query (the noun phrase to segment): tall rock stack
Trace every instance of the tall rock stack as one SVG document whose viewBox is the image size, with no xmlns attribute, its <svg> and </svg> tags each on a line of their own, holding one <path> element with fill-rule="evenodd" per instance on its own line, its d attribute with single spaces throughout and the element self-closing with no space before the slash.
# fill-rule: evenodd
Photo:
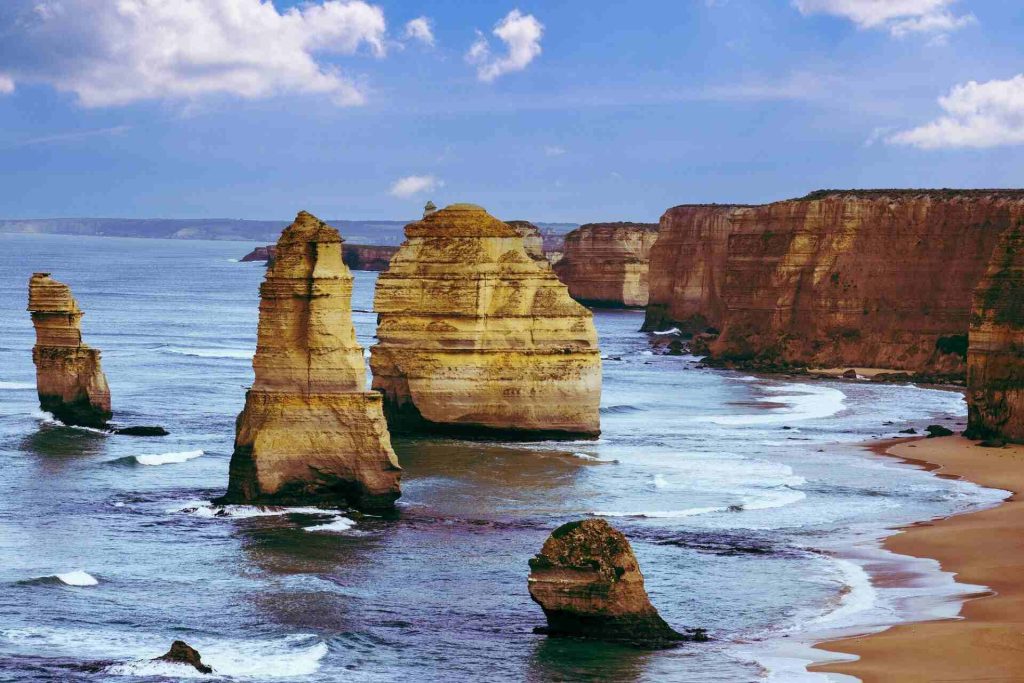
<svg viewBox="0 0 1024 683">
<path fill-rule="evenodd" d="M 522 236 L 513 228 L 472 204 L 454 204 L 406 227 L 406 240 L 376 284 L 375 309 L 379 313 L 378 344 L 371 348 L 372 385 L 385 396 L 385 408 L 392 428 L 425 429 L 474 435 L 486 433 L 518 438 L 594 436 L 598 434 L 601 369 L 597 338 L 590 311 L 573 301 L 545 262 L 532 259 L 525 249 Z"/>
<path fill-rule="evenodd" d="M 994 252 L 987 271 L 975 292 L 968 353 L 968 388 L 969 422 L 966 436 L 980 438 L 999 438 L 1024 443 L 1024 223 L 1019 223 L 1004 233 Z"/>
<path fill-rule="evenodd" d="M 257 349 L 253 363 L 256 378 L 237 421 L 235 447 L 230 466 L 228 491 L 220 503 L 296 504 L 321 503 L 346 504 L 365 510 L 389 509 L 400 494 L 400 468 L 392 448 L 378 393 L 365 391 L 366 374 L 362 349 L 357 343 L 351 317 L 352 275 L 342 261 L 342 240 L 336 230 L 306 212 L 300 212 L 293 224 L 286 228 L 277 244 L 276 257 L 262 285 Z"/>
<path fill-rule="evenodd" d="M 616 307 L 643 307 L 647 305 L 649 292 L 648 277 L 650 251 L 657 238 L 658 228 L 657 224 L 621 223 L 586 224 L 569 233 L 565 239 L 562 258 L 554 265 L 555 273 L 568 286 L 570 295 L 575 299 L 588 305 Z"/>
<path fill-rule="evenodd" d="M 100 351 L 89 347 L 82 340 L 80 322 L 83 314 L 68 286 L 51 278 L 49 273 L 34 273 L 30 279 L 28 306 L 36 333 L 36 343 L 33 349 L 33 359 L 37 372 L 37 387 L 41 408 L 51 413 L 64 424 L 103 428 L 112 416 L 110 393 L 100 362 Z"/>
</svg>

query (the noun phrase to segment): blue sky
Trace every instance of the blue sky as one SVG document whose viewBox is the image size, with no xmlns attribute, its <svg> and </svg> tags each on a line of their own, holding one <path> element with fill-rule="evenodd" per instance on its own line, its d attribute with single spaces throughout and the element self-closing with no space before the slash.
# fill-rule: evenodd
<svg viewBox="0 0 1024 683">
<path fill-rule="evenodd" d="M 500 217 L 553 221 L 654 220 L 668 207 L 687 202 L 760 202 L 797 196 L 822 187 L 1018 187 L 1024 185 L 1020 145 L 1024 143 L 1023 10 L 1014 2 L 987 0 L 690 0 L 511 2 L 436 0 L 406 2 L 215 0 L 5 0 L 0 16 L 0 217 L 196 217 L 287 218 L 302 208 L 323 216 L 358 219 L 413 218 L 426 200 L 478 202 Z"/>
</svg>

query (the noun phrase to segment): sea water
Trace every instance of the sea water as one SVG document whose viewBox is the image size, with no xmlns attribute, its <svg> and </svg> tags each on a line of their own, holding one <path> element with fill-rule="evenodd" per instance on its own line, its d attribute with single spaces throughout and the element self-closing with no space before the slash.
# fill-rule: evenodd
<svg viewBox="0 0 1024 683">
<path fill-rule="evenodd" d="M 404 473 L 399 519 L 363 518 L 311 508 L 212 507 L 210 500 L 224 491 L 236 418 L 251 380 L 262 264 L 235 262 L 252 245 L 241 243 L 0 234 L 0 680 L 6 681 L 157 681 L 183 678 L 183 671 L 147 661 L 181 638 L 198 649 L 219 679 L 245 681 L 692 681 L 823 680 L 802 675 L 806 643 L 823 632 L 874 628 L 946 603 L 939 597 L 964 592 L 926 560 L 906 565 L 917 579 L 891 589 L 872 586 L 867 571 L 898 560 L 876 549 L 887 528 L 996 503 L 1006 494 L 939 477 L 866 451 L 859 443 L 930 423 L 962 427 L 966 410 L 961 393 L 905 386 L 763 378 L 703 368 L 696 358 L 655 355 L 636 311 L 595 311 L 603 362 L 602 435 L 596 442 L 480 443 L 435 437 L 395 438 Z M 526 591 L 527 562 L 559 523 L 591 516 L 603 516 L 628 535 L 638 556 L 652 601 L 673 626 L 707 628 L 713 641 L 656 652 L 534 635 L 544 619 Z M 37 408 L 31 352 L 34 336 L 25 305 L 31 272 L 48 271 L 71 286 L 82 308 L 85 341 L 101 350 L 119 424 L 161 424 L 172 433 L 163 438 L 135 438 L 65 427 Z M 374 343 L 373 273 L 356 272 L 353 302 L 355 327 L 364 347 Z"/>
</svg>

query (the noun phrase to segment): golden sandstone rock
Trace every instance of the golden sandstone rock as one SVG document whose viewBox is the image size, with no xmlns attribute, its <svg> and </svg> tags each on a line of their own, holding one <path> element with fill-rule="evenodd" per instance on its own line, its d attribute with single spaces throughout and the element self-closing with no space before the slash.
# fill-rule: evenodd
<svg viewBox="0 0 1024 683">
<path fill-rule="evenodd" d="M 592 436 L 598 435 L 601 370 L 597 338 L 590 311 L 572 300 L 547 263 L 530 257 L 518 232 L 477 206 L 457 203 L 406 226 L 406 240 L 376 284 L 375 309 L 379 313 L 378 344 L 370 348 L 374 388 L 382 392 L 391 428 L 423 428 L 472 434 L 486 432 L 521 438 Z"/>
<path fill-rule="evenodd" d="M 337 231 L 306 212 L 300 212 L 293 224 L 284 230 L 276 248 L 276 258 L 262 285 L 257 350 L 253 362 L 256 378 L 237 421 L 235 447 L 231 462 L 228 490 L 221 503 L 345 503 L 361 509 L 387 509 L 399 496 L 400 467 L 392 449 L 378 393 L 365 390 L 366 373 L 362 348 L 357 343 L 351 317 L 352 275 L 342 261 L 342 241 Z"/>
<path fill-rule="evenodd" d="M 969 425 L 966 435 L 973 438 L 993 438 L 1024 442 L 1024 223 L 1018 223 L 1004 233 L 994 252 L 986 274 L 975 292 L 968 353 L 968 387 Z"/>
<path fill-rule="evenodd" d="M 657 238 L 658 225 L 634 223 L 585 224 L 569 233 L 565 238 L 563 256 L 553 267 L 557 275 L 568 287 L 570 295 L 576 300 L 589 305 L 619 307 L 642 307 L 648 304 L 648 276 L 650 252 Z"/>
<path fill-rule="evenodd" d="M 50 278 L 49 273 L 34 273 L 30 279 L 28 306 L 36 333 L 36 343 L 33 349 L 33 360 L 37 370 L 37 387 L 41 408 L 51 413 L 65 424 L 102 428 L 112 416 L 110 393 L 100 362 L 100 351 L 89 347 L 82 342 L 80 324 L 82 313 L 68 286 Z"/>
</svg>

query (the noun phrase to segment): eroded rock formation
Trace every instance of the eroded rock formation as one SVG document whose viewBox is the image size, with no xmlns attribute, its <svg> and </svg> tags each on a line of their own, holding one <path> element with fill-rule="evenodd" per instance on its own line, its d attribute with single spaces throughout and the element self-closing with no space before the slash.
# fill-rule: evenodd
<svg viewBox="0 0 1024 683">
<path fill-rule="evenodd" d="M 274 245 L 266 245 L 268 246 L 257 247 L 240 259 L 241 262 L 270 261 L 273 258 L 275 247 Z"/>
<path fill-rule="evenodd" d="M 657 238 L 658 225 L 652 224 L 625 223 L 586 224 L 569 233 L 565 239 L 562 258 L 554 265 L 555 273 L 568 286 L 570 294 L 576 300 L 589 305 L 620 307 L 642 307 L 648 304 L 648 271 L 650 251 Z"/>
<path fill-rule="evenodd" d="M 523 220 L 505 221 L 516 230 L 523 239 L 525 249 L 530 256 L 536 260 L 545 260 L 546 258 L 544 251 L 544 239 L 538 226 Z"/>
<path fill-rule="evenodd" d="M 378 343 L 370 349 L 374 388 L 382 392 L 391 428 L 430 429 L 477 434 L 486 432 L 521 438 L 598 435 L 601 370 L 597 339 L 591 313 L 571 299 L 546 262 L 530 258 L 517 231 L 477 206 L 457 203 L 406 227 L 407 238 L 391 262 L 391 268 L 378 279 L 374 307 L 379 316 Z"/>
<path fill-rule="evenodd" d="M 674 644 L 679 641 L 704 639 L 703 631 L 691 631 L 688 637 L 675 631 L 662 619 L 648 598 L 637 560 L 626 537 L 600 518 L 563 524 L 549 536 L 538 555 L 529 561 L 530 571 L 528 586 L 531 597 L 544 611 L 549 626 L 541 631 L 550 635 L 585 637 L 657 647 Z"/>
<path fill-rule="evenodd" d="M 275 260 L 262 284 L 257 349 L 254 359 L 255 381 L 246 396 L 246 404 L 237 421 L 235 447 L 231 462 L 228 491 L 220 502 L 278 504 L 319 502 L 350 505 L 362 509 L 387 509 L 398 497 L 400 471 L 383 415 L 380 394 L 367 391 L 363 351 L 356 341 L 350 310 L 352 275 L 342 261 L 342 241 L 336 230 L 303 211 L 278 240 Z"/>
<path fill-rule="evenodd" d="M 975 292 L 968 355 L 968 398 L 969 414 L 968 437 L 986 439 L 997 438 L 1024 443 L 1024 223 L 1019 223 L 1004 232 L 995 250 L 985 275 Z"/>
<path fill-rule="evenodd" d="M 30 279 L 28 304 L 36 334 L 36 343 L 33 349 L 33 360 L 36 367 L 38 393 L 41 407 L 65 424 L 103 428 L 112 416 L 110 392 L 100 362 L 100 351 L 83 344 L 80 326 L 82 313 L 68 286 L 51 278 L 49 273 L 34 273 Z"/>
<path fill-rule="evenodd" d="M 361 245 L 343 243 L 342 254 L 345 265 L 352 270 L 375 271 L 382 271 L 387 269 L 391 257 L 397 252 L 398 248 L 393 246 Z M 269 245 L 265 247 L 258 247 L 241 259 L 242 262 L 267 261 L 270 266 L 275 258 L 276 245 Z"/>
<path fill-rule="evenodd" d="M 175 640 L 167 653 L 154 659 L 153 661 L 159 661 L 191 667 L 204 674 L 209 674 L 213 673 L 212 667 L 205 665 L 202 661 L 200 653 L 183 641 Z"/>
<path fill-rule="evenodd" d="M 877 367 L 961 377 L 966 367 L 966 345 L 973 291 L 982 276 L 999 235 L 1024 214 L 1024 192 L 995 190 L 935 191 L 820 191 L 799 199 L 752 207 L 676 207 L 665 214 L 659 239 L 652 252 L 651 300 L 645 328 L 650 330 L 678 326 L 692 332 L 708 326 L 722 332 L 709 348 L 713 360 L 768 366 Z"/>
</svg>

